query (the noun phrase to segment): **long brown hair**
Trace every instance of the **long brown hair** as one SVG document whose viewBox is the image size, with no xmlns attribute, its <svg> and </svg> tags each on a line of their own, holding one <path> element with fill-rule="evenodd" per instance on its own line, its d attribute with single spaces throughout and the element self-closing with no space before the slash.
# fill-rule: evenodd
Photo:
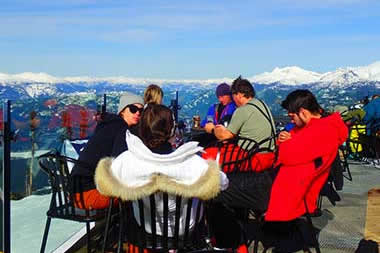
<svg viewBox="0 0 380 253">
<path fill-rule="evenodd" d="M 138 132 L 139 136 L 145 145 L 150 148 L 155 148 L 168 141 L 173 134 L 174 124 L 174 119 L 172 111 L 167 107 L 163 105 L 155 104 L 148 104 L 143 113 L 141 117 Z"/>
</svg>

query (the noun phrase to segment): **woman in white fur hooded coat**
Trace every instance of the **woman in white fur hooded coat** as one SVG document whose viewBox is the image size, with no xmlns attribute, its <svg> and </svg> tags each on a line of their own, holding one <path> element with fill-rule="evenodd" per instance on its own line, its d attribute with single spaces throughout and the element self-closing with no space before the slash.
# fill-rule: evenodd
<svg viewBox="0 0 380 253">
<path fill-rule="evenodd" d="M 188 142 L 173 151 L 169 140 L 175 132 L 175 123 L 171 110 L 163 105 L 151 105 L 147 106 L 142 115 L 139 127 L 139 134 L 140 138 L 126 131 L 126 139 L 129 149 L 115 158 L 110 157 L 102 159 L 98 164 L 95 176 L 95 180 L 98 191 L 104 195 L 119 198 L 123 200 L 132 200 L 143 199 L 144 205 L 145 227 L 149 233 L 150 222 L 149 195 L 160 191 L 169 193 L 169 215 L 173 216 L 172 223 L 169 221 L 168 235 L 172 235 L 174 230 L 175 195 L 179 195 L 185 198 L 194 197 L 204 200 L 212 199 L 222 190 L 226 189 L 228 185 L 228 180 L 225 174 L 221 172 L 216 161 L 206 161 L 197 154 L 204 149 L 195 142 Z M 155 194 L 156 206 L 162 206 L 162 194 Z M 181 217 L 185 214 L 187 201 L 183 201 Z M 160 228 L 163 226 L 157 222 L 157 233 L 161 234 Z M 139 224 L 139 214 L 135 212 L 135 219 Z M 162 210 L 158 210 L 157 217 L 162 217 Z M 194 225 L 195 210 L 190 223 Z M 180 227 L 180 234 L 184 232 L 184 226 Z M 198 205 L 198 201 L 194 201 L 192 205 Z"/>
</svg>

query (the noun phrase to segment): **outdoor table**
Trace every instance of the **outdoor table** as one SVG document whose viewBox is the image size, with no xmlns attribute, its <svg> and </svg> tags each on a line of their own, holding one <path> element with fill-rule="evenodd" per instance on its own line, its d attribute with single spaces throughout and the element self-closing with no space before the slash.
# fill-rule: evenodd
<svg viewBox="0 0 380 253">
<path fill-rule="evenodd" d="M 204 147 L 208 146 L 211 142 L 213 142 L 217 140 L 215 136 L 212 134 L 207 133 L 203 128 L 192 128 L 190 132 L 184 133 L 184 138 L 185 142 L 192 141 L 198 141 L 200 146 Z"/>
</svg>

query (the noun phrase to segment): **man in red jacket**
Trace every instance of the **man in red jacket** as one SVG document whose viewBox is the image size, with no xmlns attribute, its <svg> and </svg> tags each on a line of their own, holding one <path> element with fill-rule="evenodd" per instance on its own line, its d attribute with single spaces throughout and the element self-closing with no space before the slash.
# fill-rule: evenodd
<svg viewBox="0 0 380 253">
<path fill-rule="evenodd" d="M 327 116 L 323 116 L 323 110 L 312 93 L 308 90 L 295 90 L 288 95 L 286 99 L 282 102 L 282 107 L 288 111 L 288 114 L 295 126 L 290 132 L 284 131 L 280 133 L 278 138 L 279 150 L 277 162 L 280 168 L 272 186 L 270 199 L 267 212 L 264 218 L 268 221 L 290 221 L 306 213 L 305 211 L 314 212 L 319 192 L 326 181 L 330 171 L 330 167 L 335 158 L 338 151 L 338 147 L 345 141 L 348 135 L 348 130 L 338 112 Z M 306 200 L 307 207 L 305 206 L 304 199 Z"/>
</svg>

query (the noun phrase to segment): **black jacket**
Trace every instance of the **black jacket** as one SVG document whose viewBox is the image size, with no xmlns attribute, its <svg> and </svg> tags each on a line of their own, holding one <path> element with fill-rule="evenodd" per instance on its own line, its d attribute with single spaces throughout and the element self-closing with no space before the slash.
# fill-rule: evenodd
<svg viewBox="0 0 380 253">
<path fill-rule="evenodd" d="M 115 157 L 128 149 L 125 136 L 126 132 L 129 128 L 126 122 L 119 116 L 114 114 L 106 113 L 103 117 L 102 121 L 98 123 L 93 136 L 91 137 L 86 146 L 79 154 L 79 162 L 72 168 L 71 177 L 72 181 L 71 186 L 74 193 L 86 191 L 96 188 L 94 181 L 95 169 L 100 159 L 106 157 Z"/>
</svg>

